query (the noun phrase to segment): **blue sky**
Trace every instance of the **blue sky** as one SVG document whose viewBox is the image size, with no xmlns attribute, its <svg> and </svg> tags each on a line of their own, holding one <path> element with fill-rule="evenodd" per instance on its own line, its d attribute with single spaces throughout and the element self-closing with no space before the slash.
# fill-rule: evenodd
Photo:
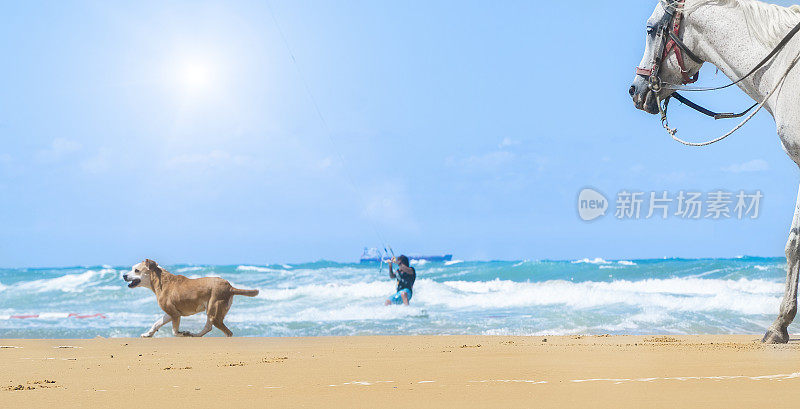
<svg viewBox="0 0 800 409">
<path fill-rule="evenodd" d="M 772 256 L 782 255 L 798 186 L 798 171 L 779 146 L 772 118 L 763 113 L 729 140 L 706 149 L 685 148 L 669 140 L 656 118 L 633 109 L 627 91 L 642 53 L 645 22 L 656 2 L 629 1 L 612 8 L 599 3 L 438 1 L 424 2 L 331 1 L 272 1 L 272 8 L 298 62 L 295 67 L 264 1 L 76 2 L 3 2 L 0 6 L 0 88 L 0 190 L 2 194 L 0 266 L 131 264 L 149 256 L 163 263 L 262 263 L 357 259 L 363 246 L 380 246 L 376 228 L 396 250 L 409 253 L 452 253 L 460 259 L 533 259 Z M 587 224 L 577 217 L 576 196 L 586 186 L 596 187 L 611 198 L 620 190 L 761 190 L 765 196 L 758 221 L 619 220 L 609 217 Z M 671 120 L 685 138 L 717 136 L 735 124 L 714 123 L 674 104 Z M 697 98 L 718 110 L 734 110 L 751 104 L 738 89 Z M 725 78 L 707 66 L 700 75 L 704 84 L 722 83 Z M 332 133 L 329 138 L 303 84 L 307 82 Z"/>
</svg>

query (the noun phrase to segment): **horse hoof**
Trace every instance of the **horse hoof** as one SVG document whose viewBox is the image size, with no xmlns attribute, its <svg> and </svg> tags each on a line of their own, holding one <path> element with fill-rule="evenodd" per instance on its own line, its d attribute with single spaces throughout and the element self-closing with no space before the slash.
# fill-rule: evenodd
<svg viewBox="0 0 800 409">
<path fill-rule="evenodd" d="M 789 342 L 789 335 L 787 329 L 778 330 L 770 328 L 766 333 L 762 339 L 762 343 L 771 344 L 785 344 Z"/>
</svg>

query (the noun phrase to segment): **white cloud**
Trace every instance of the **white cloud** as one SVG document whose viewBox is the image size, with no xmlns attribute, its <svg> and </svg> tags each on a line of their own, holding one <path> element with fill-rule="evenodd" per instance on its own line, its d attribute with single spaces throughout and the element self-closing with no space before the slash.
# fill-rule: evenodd
<svg viewBox="0 0 800 409">
<path fill-rule="evenodd" d="M 328 170 L 333 164 L 333 159 L 330 157 L 325 157 L 325 158 L 317 162 L 316 165 L 317 169 L 323 171 Z"/>
<path fill-rule="evenodd" d="M 374 192 L 368 196 L 367 201 L 363 209 L 364 216 L 377 224 L 407 231 L 414 231 L 418 230 L 418 223 L 411 213 L 409 204 L 410 196 L 407 189 L 403 183 L 392 183 L 386 185 L 385 188 L 378 192 Z M 390 195 L 385 192 L 392 192 Z"/>
<path fill-rule="evenodd" d="M 97 154 L 83 161 L 80 166 L 85 171 L 89 173 L 101 173 L 106 171 L 110 169 L 112 162 L 112 158 L 111 151 L 106 148 L 99 149 Z"/>
<path fill-rule="evenodd" d="M 401 220 L 407 216 L 406 207 L 402 204 L 402 199 L 398 199 L 397 196 L 389 197 L 385 195 L 381 195 L 370 198 L 364 209 L 365 215 L 371 219 L 377 221 L 397 221 Z"/>
<path fill-rule="evenodd" d="M 634 173 L 640 173 L 644 171 L 645 170 L 645 166 L 641 164 L 637 164 L 632 166 L 631 166 L 629 170 Z"/>
<path fill-rule="evenodd" d="M 762 159 L 757 159 L 739 164 L 734 164 L 727 167 L 720 169 L 725 172 L 736 173 L 757 172 L 769 170 L 769 163 Z"/>
<path fill-rule="evenodd" d="M 501 149 L 517 145 L 521 144 L 520 143 L 519 141 L 512 139 L 508 137 L 505 137 L 498 146 Z"/>
<path fill-rule="evenodd" d="M 238 167 L 256 167 L 257 161 L 251 157 L 246 155 L 233 155 L 228 152 L 220 150 L 214 150 L 207 153 L 193 153 L 181 154 L 168 159 L 165 166 L 172 168 L 187 169 L 199 169 L 203 170 L 210 169 L 219 169 L 233 166 Z"/>
<path fill-rule="evenodd" d="M 673 171 L 671 172 L 655 174 L 652 178 L 660 183 L 671 183 L 684 182 L 689 179 L 690 175 L 683 171 Z"/>
<path fill-rule="evenodd" d="M 495 169 L 511 162 L 515 159 L 516 155 L 513 153 L 505 151 L 496 151 L 478 155 L 474 155 L 459 159 L 451 157 L 447 159 L 447 165 L 461 167 L 467 169 L 475 169 L 480 170 Z"/>
<path fill-rule="evenodd" d="M 550 161 L 547 157 L 541 156 L 537 154 L 527 153 L 517 153 L 504 150 L 498 150 L 490 152 L 459 158 L 451 156 L 445 160 L 445 165 L 449 167 L 456 168 L 462 171 L 491 175 L 497 175 L 502 174 L 506 177 L 513 175 L 522 175 L 531 176 L 543 172 Z"/>
<path fill-rule="evenodd" d="M 59 160 L 66 156 L 67 156 L 80 150 L 81 146 L 79 143 L 65 138 L 60 137 L 54 139 L 48 147 L 37 152 L 36 159 L 42 162 L 54 162 Z"/>
</svg>

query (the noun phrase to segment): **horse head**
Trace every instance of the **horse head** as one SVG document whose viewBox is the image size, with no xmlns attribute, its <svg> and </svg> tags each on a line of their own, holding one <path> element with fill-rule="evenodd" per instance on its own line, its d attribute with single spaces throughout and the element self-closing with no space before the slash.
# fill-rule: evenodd
<svg viewBox="0 0 800 409">
<path fill-rule="evenodd" d="M 683 44 L 696 44 L 695 38 L 698 34 L 687 24 L 681 24 L 683 13 L 683 1 L 667 0 L 660 0 L 647 22 L 645 50 L 629 92 L 635 107 L 651 114 L 659 113 L 659 101 L 666 99 L 674 92 L 668 85 L 686 84 L 696 81 L 697 76 L 703 61 L 696 61 L 697 57 Z"/>
</svg>

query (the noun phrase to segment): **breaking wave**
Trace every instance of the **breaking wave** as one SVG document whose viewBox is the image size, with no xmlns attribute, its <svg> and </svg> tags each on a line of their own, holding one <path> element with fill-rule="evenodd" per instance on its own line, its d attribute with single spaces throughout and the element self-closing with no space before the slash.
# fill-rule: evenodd
<svg viewBox="0 0 800 409">
<path fill-rule="evenodd" d="M 612 262 L 608 261 L 607 261 L 602 258 L 597 258 L 593 259 L 583 258 L 585 259 L 571 261 L 574 264 L 583 264 L 581 263 L 590 264 L 609 264 Z"/>
<path fill-rule="evenodd" d="M 410 307 L 382 305 L 395 291 L 395 282 L 389 279 L 386 266 L 335 263 L 324 261 L 289 265 L 165 266 L 170 271 L 192 277 L 219 276 L 239 287 L 261 290 L 256 298 L 237 297 L 227 319 L 237 335 L 286 336 L 412 334 L 475 334 L 520 335 L 593 333 L 648 334 L 709 333 L 758 333 L 774 318 L 782 293 L 785 259 L 748 258 L 723 260 L 612 260 L 586 258 L 572 261 L 512 261 L 427 263 L 415 265 L 418 273 Z M 137 336 L 162 314 L 152 291 L 143 288 L 129 289 L 120 276 L 130 268 L 104 266 L 55 269 L 0 269 L 0 337 L 58 337 Z M 203 327 L 203 314 L 185 318 L 186 328 Z"/>
<path fill-rule="evenodd" d="M 414 301 L 430 306 L 439 306 L 450 309 L 486 309 L 543 306 L 563 306 L 575 309 L 584 309 L 618 305 L 640 308 L 654 307 L 667 311 L 730 311 L 742 314 L 766 314 L 775 311 L 782 285 L 778 283 L 762 280 L 708 280 L 688 278 L 656 279 L 639 281 L 585 282 L 578 283 L 560 280 L 534 283 L 523 283 L 504 280 L 480 281 L 452 281 L 438 282 L 428 279 L 420 279 L 415 286 Z M 385 298 L 393 292 L 392 282 L 381 281 L 344 284 L 307 285 L 294 288 L 272 289 L 263 289 L 258 298 L 273 301 L 286 301 L 307 298 L 333 302 L 337 300 L 352 301 L 380 298 Z"/>
<path fill-rule="evenodd" d="M 88 288 L 97 288 L 105 283 L 109 283 L 112 278 L 119 278 L 120 274 L 116 270 L 109 268 L 105 268 L 98 270 L 88 270 L 82 273 L 76 274 L 68 274 L 52 278 L 22 282 L 13 286 L 17 290 L 37 292 L 49 292 L 53 291 L 81 293 Z"/>
</svg>

